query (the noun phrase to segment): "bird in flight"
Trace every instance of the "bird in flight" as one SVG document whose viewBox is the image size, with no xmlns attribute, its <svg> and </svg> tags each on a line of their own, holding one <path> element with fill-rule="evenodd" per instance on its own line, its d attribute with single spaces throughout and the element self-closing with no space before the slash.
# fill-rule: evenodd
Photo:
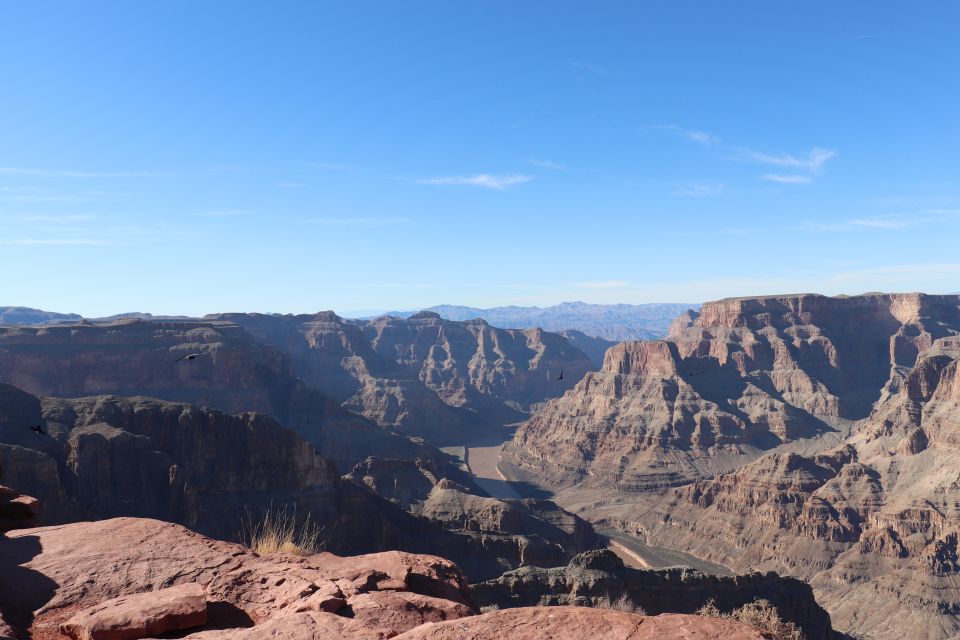
<svg viewBox="0 0 960 640">
<path fill-rule="evenodd" d="M 30 430 L 33 431 L 39 435 L 47 435 L 47 434 L 43 429 L 41 425 L 30 426 Z"/>
<path fill-rule="evenodd" d="M 557 381 L 559 381 L 563 379 L 563 370 L 561 369 L 560 373 L 557 379 Z"/>
<path fill-rule="evenodd" d="M 178 362 L 184 360 L 192 361 L 201 356 L 205 354 L 205 352 L 197 352 L 193 353 L 187 354 L 176 359 L 175 362 Z"/>
</svg>

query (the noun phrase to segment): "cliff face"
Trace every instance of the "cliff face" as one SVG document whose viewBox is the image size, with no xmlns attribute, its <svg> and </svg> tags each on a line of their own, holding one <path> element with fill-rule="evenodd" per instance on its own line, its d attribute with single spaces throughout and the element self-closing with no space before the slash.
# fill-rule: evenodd
<svg viewBox="0 0 960 640">
<path fill-rule="evenodd" d="M 958 571 L 960 434 L 960 297 L 906 294 L 837 299 L 809 296 L 720 301 L 676 322 L 669 341 L 626 347 L 596 375 L 600 380 L 557 399 L 519 431 L 511 455 L 528 469 L 550 469 L 549 460 L 555 456 L 576 473 L 540 476 L 569 481 L 591 473 L 579 487 L 614 487 L 635 492 L 582 511 L 588 519 L 637 534 L 650 544 L 680 550 L 738 571 L 771 570 L 809 580 L 838 628 L 872 638 L 924 637 L 947 638 L 957 634 Z M 835 425 L 835 419 L 855 420 L 850 435 L 837 444 L 828 430 L 795 431 L 792 438 L 773 431 L 782 444 L 762 457 L 748 451 L 731 471 L 702 464 L 662 495 L 643 491 L 603 472 L 596 463 L 613 441 L 628 461 L 656 451 L 681 451 L 682 458 L 660 455 L 661 473 L 682 475 L 684 465 L 720 454 L 681 437 L 690 409 L 667 414 L 656 394 L 669 382 L 687 380 L 702 399 L 711 393 L 744 410 L 759 396 L 737 391 L 753 385 L 781 404 L 746 411 L 753 426 L 791 415 Z M 650 443 L 651 420 L 632 431 L 622 427 L 625 414 L 640 405 L 648 416 L 659 414 L 660 440 Z M 741 383 L 718 390 L 709 386 L 722 374 Z M 579 438 L 580 449 L 562 450 L 563 440 Z M 731 432 L 748 445 L 750 430 Z M 708 371 L 692 378 L 687 373 L 696 365 Z M 583 436 L 592 427 L 599 447 Z M 610 426 L 592 416 L 613 416 Z M 700 413 L 706 405 L 700 399 L 693 404 Z"/>
<path fill-rule="evenodd" d="M 47 399 L 42 401 L 0 382 L 0 410 L 8 419 L 0 419 L 0 459 L 5 482 L 36 494 L 45 505 L 44 518 L 49 523 L 123 515 L 159 518 L 183 523 L 198 530 L 222 537 L 236 537 L 244 508 L 267 508 L 273 499 L 295 502 L 324 522 L 334 521 L 339 483 L 337 469 L 318 454 L 304 439 L 267 416 L 256 414 L 227 415 L 222 412 L 147 398 L 95 397 L 76 400 Z M 32 406 L 32 414 L 11 416 L 5 407 Z M 42 424 L 45 435 L 35 434 L 27 425 Z"/>
<path fill-rule="evenodd" d="M 290 316 L 269 316 L 258 314 L 223 314 L 210 317 L 242 325 L 258 339 L 289 355 L 302 378 L 310 385 L 330 395 L 349 408 L 380 424 L 427 436 L 437 441 L 468 428 L 523 419 L 531 405 L 561 394 L 593 366 L 588 357 L 562 337 L 538 329 L 516 330 L 495 329 L 480 319 L 461 323 L 442 319 L 434 313 L 422 312 L 407 319 L 385 317 L 370 321 L 347 321 L 328 311 L 312 315 Z M 563 369 L 564 380 L 557 379 Z"/>
<path fill-rule="evenodd" d="M 750 461 L 749 453 L 794 441 L 815 438 L 843 421 L 865 418 L 880 397 L 892 367 L 912 367 L 919 351 L 960 325 L 956 296 L 876 295 L 834 299 L 815 295 L 726 300 L 704 304 L 699 314 L 691 311 L 676 320 L 666 341 L 619 344 L 608 351 L 602 370 L 587 374 L 572 391 L 551 402 L 517 431 L 513 444 L 505 449 L 505 460 L 554 484 L 571 484 L 588 476 L 600 484 L 634 491 L 680 484 Z"/>
<path fill-rule="evenodd" d="M 609 550 L 597 550 L 577 555 L 567 566 L 548 569 L 528 567 L 507 572 L 497 578 L 472 586 L 472 594 L 479 607 L 495 605 L 501 608 L 566 605 L 589 606 L 603 606 L 612 602 L 627 602 L 649 614 L 671 613 L 693 613 L 712 600 L 721 612 L 729 612 L 757 599 L 766 599 L 776 608 L 782 620 L 795 623 L 809 638 L 830 638 L 833 634 L 829 615 L 817 604 L 810 586 L 796 579 L 781 577 L 774 573 L 745 575 L 728 577 L 708 576 L 688 568 L 640 570 L 625 567 L 620 559 Z"/>
<path fill-rule="evenodd" d="M 253 412 L 267 414 L 297 431 L 344 472 L 371 454 L 415 457 L 421 448 L 401 437 L 397 437 L 340 407 L 338 402 L 314 390 L 298 378 L 288 357 L 273 348 L 259 343 L 241 327 L 227 322 L 150 322 L 139 320 L 125 320 L 108 324 L 79 323 L 44 327 L 0 327 L 0 380 L 40 396 L 73 397 L 96 395 L 148 396 L 219 409 L 228 413 Z M 195 360 L 179 359 L 191 353 L 201 353 Z"/>
<path fill-rule="evenodd" d="M 181 523 L 208 535 L 237 540 L 244 518 L 257 518 L 268 509 L 296 509 L 296 515 L 322 526 L 326 548 L 341 553 L 360 553 L 390 549 L 440 553 L 460 563 L 473 579 L 486 579 L 508 568 L 537 563 L 548 567 L 567 562 L 572 555 L 596 544 L 591 526 L 548 502 L 532 500 L 504 502 L 471 494 L 478 491 L 468 474 L 440 459 L 427 457 L 408 460 L 367 458 L 343 482 L 334 466 L 297 433 L 260 414 L 232 414 L 154 399 L 107 396 L 76 399 L 40 399 L 0 382 L 0 482 L 35 496 L 43 503 L 40 523 L 49 524 L 122 516 L 149 517 Z M 44 434 L 34 433 L 27 425 L 41 425 Z M 9 508 L 29 516 L 19 505 Z"/>
</svg>

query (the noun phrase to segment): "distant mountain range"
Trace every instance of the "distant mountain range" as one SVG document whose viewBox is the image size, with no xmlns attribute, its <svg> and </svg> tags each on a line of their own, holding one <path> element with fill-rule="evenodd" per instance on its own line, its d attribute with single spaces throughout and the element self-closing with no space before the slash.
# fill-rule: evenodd
<svg viewBox="0 0 960 640">
<path fill-rule="evenodd" d="M 77 314 L 64 314 L 23 307 L 7 306 L 9 307 L 0 307 L 0 324 L 14 325 L 27 324 L 41 324 L 49 322 L 70 321 L 77 321 L 83 318 Z"/>
<path fill-rule="evenodd" d="M 438 305 L 424 310 L 434 312 L 446 319 L 460 321 L 481 318 L 497 328 L 514 328 L 518 329 L 538 327 L 548 331 L 576 330 L 590 336 L 612 341 L 656 339 L 665 336 L 673 319 L 689 309 L 699 309 L 699 304 L 676 303 L 628 304 L 590 304 L 582 302 L 564 302 L 557 305 L 546 307 L 505 306 L 485 309 L 453 305 Z M 399 311 L 382 314 L 406 318 L 412 315 L 417 311 Z"/>
<path fill-rule="evenodd" d="M 496 328 L 513 329 L 539 328 L 553 332 L 576 331 L 590 337 L 615 342 L 661 338 L 665 336 L 673 319 L 689 309 L 699 310 L 700 304 L 668 303 L 640 304 L 591 304 L 580 302 L 565 302 L 554 306 L 539 307 L 506 306 L 486 309 L 454 305 L 438 305 L 424 310 L 433 312 L 448 320 L 461 321 L 481 318 Z M 73 322 L 83 319 L 79 314 L 60 313 L 21 307 L 0 307 L 0 324 L 12 325 Z M 125 318 L 135 318 L 151 320 L 189 320 L 186 316 L 153 315 L 148 313 L 132 312 L 101 318 L 87 318 L 93 321 L 109 321 Z M 366 319 L 387 315 L 406 319 L 422 310 L 407 310 L 359 317 Z"/>
</svg>

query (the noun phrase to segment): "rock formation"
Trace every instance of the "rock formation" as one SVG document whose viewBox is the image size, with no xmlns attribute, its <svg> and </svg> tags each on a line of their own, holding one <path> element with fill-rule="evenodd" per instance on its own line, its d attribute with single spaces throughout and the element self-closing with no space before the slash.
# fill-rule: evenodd
<svg viewBox="0 0 960 640">
<path fill-rule="evenodd" d="M 586 638 L 597 640 L 665 640 L 669 639 L 700 640 L 767 640 L 769 636 L 749 626 L 728 620 L 685 615 L 645 616 L 627 612 L 569 607 L 509 609 L 449 622 L 424 624 L 398 636 L 396 640 L 499 640 L 506 637 L 515 640 L 580 640 Z"/>
<path fill-rule="evenodd" d="M 781 619 L 796 624 L 808 638 L 830 638 L 833 634 L 829 615 L 817 604 L 810 586 L 796 579 L 781 577 L 774 573 L 741 575 L 728 577 L 709 576 L 685 567 L 655 570 L 638 570 L 625 567 L 621 559 L 608 550 L 596 550 L 577 555 L 566 567 L 549 568 L 527 567 L 507 572 L 495 579 L 472 586 L 471 593 L 479 606 L 496 606 L 500 608 L 567 605 L 601 607 L 620 602 L 650 614 L 671 613 L 695 613 L 711 600 L 721 612 L 729 612 L 757 599 L 766 599 L 775 607 Z"/>
<path fill-rule="evenodd" d="M 495 329 L 480 319 L 463 322 L 443 320 L 436 313 L 422 312 L 407 319 L 384 317 L 368 321 L 346 321 L 330 311 L 312 315 L 276 316 L 257 314 L 218 314 L 207 318 L 239 324 L 259 340 L 289 355 L 300 376 L 307 384 L 339 400 L 346 407 L 382 425 L 429 437 L 432 442 L 462 442 L 464 430 L 523 420 L 531 405 L 561 394 L 592 367 L 588 357 L 562 337 L 538 329 L 516 330 Z M 557 379 L 563 369 L 564 380 Z"/>
<path fill-rule="evenodd" d="M 958 500 L 960 457 L 960 297 L 917 294 L 871 294 L 848 298 L 800 296 L 719 301 L 677 320 L 666 342 L 619 345 L 609 352 L 603 371 L 587 375 L 575 390 L 553 401 L 520 430 L 504 461 L 555 486 L 568 485 L 562 504 L 581 504 L 607 486 L 605 500 L 579 510 L 588 520 L 639 536 L 649 544 L 679 550 L 737 571 L 770 570 L 808 580 L 838 629 L 871 638 L 948 638 L 960 633 L 957 541 L 960 531 Z"/>
<path fill-rule="evenodd" d="M 75 323 L 41 327 L 0 327 L 0 380 L 39 396 L 74 397 L 98 395 L 147 396 L 215 408 L 229 413 L 254 412 L 266 414 L 304 435 L 319 452 L 344 472 L 371 454 L 414 458 L 424 449 L 341 408 L 338 402 L 314 390 L 298 378 L 288 357 L 274 349 L 258 342 L 240 327 L 224 321 L 149 322 L 141 320 L 123 320 L 106 324 Z M 203 353 L 193 361 L 177 359 L 191 353 Z"/>
<path fill-rule="evenodd" d="M 0 382 L 0 481 L 34 495 L 44 503 L 43 525 L 120 516 L 150 517 L 181 523 L 197 531 L 223 539 L 237 539 L 244 518 L 256 517 L 272 508 L 293 510 L 322 527 L 326 548 L 342 553 L 359 553 L 397 548 L 421 552 L 440 552 L 460 563 L 474 580 L 486 579 L 510 568 L 536 563 L 548 566 L 565 563 L 571 556 L 596 544 L 590 525 L 545 501 L 530 500 L 507 503 L 470 494 L 480 492 L 467 473 L 441 459 L 388 460 L 369 458 L 343 481 L 334 467 L 300 436 L 265 415 L 227 413 L 148 398 L 96 397 L 71 400 L 38 398 Z M 33 504 L 17 497 L 7 509 L 26 517 Z M 42 436 L 25 426 L 40 423 L 46 431 Z"/>
<path fill-rule="evenodd" d="M 79 638 L 79 630 L 104 611 L 117 610 L 116 598 L 126 597 L 127 625 L 147 617 L 147 607 L 161 612 L 170 599 L 165 593 L 169 588 L 187 586 L 205 593 L 207 631 L 269 623 L 288 616 L 301 616 L 350 630 L 346 637 L 390 637 L 427 621 L 447 620 L 475 613 L 462 575 L 452 563 L 437 557 L 390 552 L 344 559 L 328 553 L 305 557 L 276 554 L 259 556 L 237 545 L 210 540 L 177 525 L 154 520 L 121 518 L 102 521 L 14 531 L 0 541 L 0 583 L 18 588 L 0 590 L 0 613 L 18 637 L 59 637 L 60 625 Z"/>
<path fill-rule="evenodd" d="M 14 531 L 0 538 L 0 584 L 17 586 L 0 590 L 0 630 L 14 638 L 74 639 L 141 638 L 180 629 L 176 637 L 204 640 L 221 639 L 264 640 L 278 637 L 307 640 L 383 640 L 387 638 L 555 638 L 559 640 L 587 637 L 621 640 L 685 637 L 691 640 L 759 640 L 766 637 L 756 630 L 734 621 L 678 615 L 647 616 L 619 611 L 573 607 L 521 608 L 479 615 L 462 573 L 451 562 L 435 556 L 390 552 L 346 558 L 326 553 L 303 557 L 280 554 L 259 555 L 237 545 L 208 539 L 177 525 L 148 519 L 119 518 L 107 520 Z"/>
</svg>

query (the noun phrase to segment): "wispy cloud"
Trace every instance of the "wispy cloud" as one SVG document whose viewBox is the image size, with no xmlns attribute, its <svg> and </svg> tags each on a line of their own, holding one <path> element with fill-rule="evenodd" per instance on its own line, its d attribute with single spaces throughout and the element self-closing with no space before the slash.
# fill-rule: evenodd
<svg viewBox="0 0 960 640">
<path fill-rule="evenodd" d="M 487 174 L 477 174 L 470 176 L 456 176 L 436 177 L 417 180 L 418 184 L 449 186 L 474 186 L 497 190 L 501 190 L 532 181 L 533 177 L 528 175 L 520 174 L 495 175 Z"/>
<path fill-rule="evenodd" d="M 827 162 L 838 155 L 837 150 L 820 147 L 814 147 L 804 154 L 770 153 L 739 145 L 725 143 L 720 137 L 704 131 L 685 128 L 672 124 L 653 127 L 654 129 L 670 133 L 704 146 L 710 146 L 722 149 L 731 154 L 729 159 L 792 168 L 800 172 L 799 174 L 768 174 L 761 176 L 761 179 L 784 184 L 808 184 L 816 181 L 816 176 L 821 175 Z"/>
<path fill-rule="evenodd" d="M 653 127 L 655 129 L 668 132 L 694 142 L 705 145 L 715 144 L 720 142 L 720 138 L 703 131 L 683 128 L 676 125 L 662 125 Z"/>
<path fill-rule="evenodd" d="M 532 165 L 542 168 L 558 171 L 569 171 L 569 168 L 565 165 L 546 159 L 532 158 L 528 158 L 527 162 Z"/>
<path fill-rule="evenodd" d="M 815 182 L 814 178 L 804 175 L 766 174 L 762 176 L 763 180 L 785 184 L 809 184 Z"/>
<path fill-rule="evenodd" d="M 603 77 L 610 77 L 614 75 L 612 71 L 604 67 L 595 64 L 584 62 L 576 61 L 570 63 L 570 66 L 580 70 L 586 71 L 592 74 Z"/>
<path fill-rule="evenodd" d="M 32 246 L 45 245 L 57 246 L 74 245 L 91 245 L 101 246 L 110 244 L 109 241 L 85 238 L 61 238 L 57 239 L 29 238 L 24 239 L 0 240 L 0 245 Z"/>
<path fill-rule="evenodd" d="M 869 230 L 892 231 L 923 225 L 943 224 L 960 220 L 960 210 L 944 209 L 930 209 L 907 214 L 889 214 L 870 216 L 864 216 L 825 222 L 809 220 L 803 222 L 795 228 L 806 231 L 823 232 L 848 232 Z"/>
<path fill-rule="evenodd" d="M 740 149 L 744 158 L 752 161 L 779 166 L 792 167 L 805 170 L 815 174 L 820 174 L 826 162 L 837 156 L 836 150 L 815 147 L 805 154 L 798 156 L 787 154 L 771 154 L 744 148 Z"/>
<path fill-rule="evenodd" d="M 91 220 L 98 219 L 99 215 L 89 214 L 74 214 L 52 215 L 31 215 L 20 216 L 20 220 L 31 222 L 63 223 L 87 221 Z"/>
<path fill-rule="evenodd" d="M 206 217 L 230 217 L 248 215 L 253 211 L 237 209 L 220 209 L 218 210 L 211 210 L 199 212 L 195 215 Z"/>
<path fill-rule="evenodd" d="M 303 219 L 302 221 L 307 223 L 323 225 L 340 226 L 382 226 L 411 223 L 412 219 L 397 217 L 360 217 L 356 218 L 344 217 L 320 217 Z"/>
<path fill-rule="evenodd" d="M 726 187 L 723 183 L 705 182 L 693 182 L 679 185 L 673 191 L 674 195 L 689 197 L 711 197 L 720 195 L 727 191 Z"/>
<path fill-rule="evenodd" d="M 12 167 L 0 167 L 0 174 L 5 175 L 51 177 L 101 178 L 130 178 L 153 177 L 169 177 L 177 174 L 165 171 L 94 171 L 72 170 L 49 170 L 34 168 Z"/>
<path fill-rule="evenodd" d="M 350 164 L 341 164 L 337 162 L 303 162 L 303 166 L 309 169 L 319 169 L 323 171 L 359 171 L 360 167 Z"/>
<path fill-rule="evenodd" d="M 591 281 L 575 283 L 575 286 L 586 289 L 602 290 L 607 289 L 618 289 L 623 288 L 629 285 L 629 281 L 619 280 L 606 280 L 602 281 Z"/>
</svg>

